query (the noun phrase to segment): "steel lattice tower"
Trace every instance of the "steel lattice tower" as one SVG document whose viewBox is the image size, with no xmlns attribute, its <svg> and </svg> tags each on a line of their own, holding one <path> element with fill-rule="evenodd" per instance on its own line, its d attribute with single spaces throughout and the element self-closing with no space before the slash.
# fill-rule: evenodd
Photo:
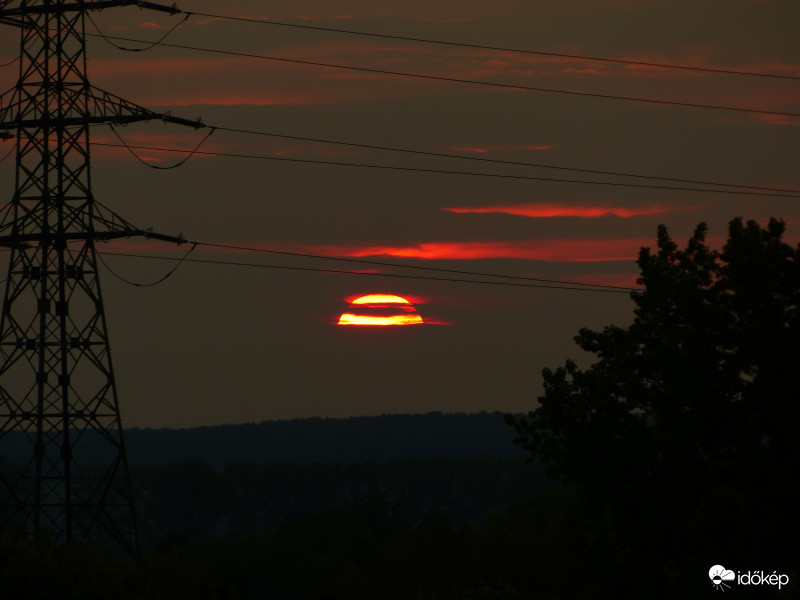
<svg viewBox="0 0 800 600">
<path fill-rule="evenodd" d="M 126 123 L 156 118 L 199 127 L 201 123 L 155 113 L 91 86 L 86 77 L 85 11 L 131 4 L 176 13 L 176 8 L 135 1 L 23 0 L 15 2 L 0 1 L 0 27 L 20 29 L 19 77 L 16 86 L 0 98 L 0 135 L 16 145 L 16 178 L 13 196 L 0 217 L 0 245 L 11 249 L 0 320 L 0 445 L 5 437 L 23 435 L 31 443 L 28 461 L 21 465 L 4 465 L 0 478 L 0 530 L 17 523 L 30 532 L 43 527 L 60 540 L 92 540 L 115 543 L 134 553 L 138 551 L 137 531 L 94 243 L 138 234 L 179 242 L 179 238 L 150 234 L 134 227 L 95 201 L 91 190 L 89 130 L 93 124 Z M 102 467 L 81 464 L 89 441 L 107 457 Z"/>
</svg>

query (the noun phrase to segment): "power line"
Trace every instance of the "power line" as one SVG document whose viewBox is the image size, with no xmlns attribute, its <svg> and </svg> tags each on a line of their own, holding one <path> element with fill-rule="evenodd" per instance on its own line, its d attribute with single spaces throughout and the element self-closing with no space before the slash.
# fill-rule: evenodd
<svg viewBox="0 0 800 600">
<path fill-rule="evenodd" d="M 86 11 L 85 14 L 98 34 L 110 45 L 119 50 L 130 52 L 144 52 L 162 43 L 168 36 L 189 19 L 192 13 L 187 13 L 183 20 L 180 21 L 174 25 L 161 37 L 157 40 L 152 42 L 142 42 L 147 44 L 146 46 L 139 48 L 133 48 L 122 46 L 113 42 L 109 36 L 105 35 L 95 22 L 91 15 L 91 11 Z"/>
<path fill-rule="evenodd" d="M 524 276 L 518 276 L 462 270 L 395 263 L 347 257 L 338 257 L 297 252 L 276 250 L 217 243 L 193 241 L 194 245 L 213 247 L 224 249 L 258 252 L 295 257 L 310 258 L 385 267 L 411 269 L 481 277 L 491 277 L 545 283 L 616 289 L 634 292 L 636 288 L 560 280 L 554 280 Z"/>
<path fill-rule="evenodd" d="M 626 292 L 638 291 L 642 288 L 555 279 L 549 279 L 526 276 L 493 273 L 416 265 L 358 258 L 323 255 L 291 251 L 278 250 L 239 245 L 187 240 L 186 243 L 192 244 L 192 248 L 181 259 L 174 259 L 170 257 L 154 257 L 150 255 L 140 255 L 144 258 L 161 258 L 180 261 L 187 260 L 190 253 L 198 246 L 231 250 L 252 252 L 299 258 L 307 258 L 364 265 L 406 269 L 462 275 L 467 275 L 475 277 L 487 277 L 530 282 L 554 284 L 565 286 L 575 286 L 610 289 Z M 132 285 L 147 286 L 143 284 L 136 284 L 114 274 L 117 278 Z M 135 256 L 128 253 L 105 252 L 105 254 L 130 256 Z M 162 280 L 171 275 L 171 270 Z M 318 270 L 313 268 L 305 268 L 312 271 Z M 252 265 L 252 263 L 241 263 L 247 265 Z M 339 272 L 339 270 L 333 270 L 329 272 Z M 357 275 L 361 272 L 351 272 Z"/>
<path fill-rule="evenodd" d="M 232 132 L 317 143 L 324 143 L 365 149 L 397 152 L 441 158 L 448 158 L 514 166 L 521 166 L 595 174 L 644 179 L 727 187 L 755 190 L 765 190 L 786 193 L 794 193 L 800 195 L 800 190 L 718 182 L 702 180 L 686 179 L 612 171 L 599 170 L 520 161 L 515 161 L 428 151 L 414 149 L 365 144 L 327 139 L 306 137 L 275 133 L 217 126 L 217 130 Z"/>
<path fill-rule="evenodd" d="M 219 126 L 210 126 L 212 131 L 191 151 L 175 148 L 153 147 L 128 144 L 112 126 L 112 130 L 122 144 L 112 144 L 92 142 L 92 145 L 115 147 L 126 147 L 138 161 L 151 168 L 163 170 L 173 169 L 182 165 L 194 154 L 226 157 L 276 160 L 282 157 L 216 152 L 199 152 L 199 148 L 215 130 L 316 143 L 322 143 L 373 150 L 385 151 L 440 158 L 474 161 L 511 166 L 529 167 L 650 180 L 704 185 L 747 190 L 749 195 L 770 196 L 753 190 L 763 190 L 773 192 L 778 192 L 777 197 L 800 197 L 800 190 L 789 188 L 779 188 L 757 185 L 736 184 L 716 181 L 700 180 L 583 168 L 481 157 L 368 144 L 320 138 L 307 137 L 269 132 Z M 186 153 L 187 157 L 174 165 L 167 167 L 156 166 L 144 160 L 132 150 L 136 149 L 169 152 Z M 704 192 L 725 192 L 729 190 L 709 190 L 701 188 L 686 188 L 670 186 L 652 186 L 658 189 Z M 556 179 L 555 181 L 604 185 L 630 185 L 611 182 L 602 182 Z M 347 165 L 380 168 L 380 165 L 365 165 L 354 163 L 346 163 Z M 328 161 L 317 161 L 323 164 L 336 164 Z M 485 176 L 494 176 L 494 174 L 485 174 Z M 1 163 L 7 156 L 0 159 Z"/>
<path fill-rule="evenodd" d="M 156 280 L 146 283 L 132 281 L 115 272 L 106 262 L 101 255 L 103 253 L 97 253 L 100 260 L 107 271 L 117 279 L 129 285 L 136 287 L 153 287 L 163 282 L 176 272 L 181 265 L 194 250 L 197 246 L 197 244 L 193 244 L 183 257 L 177 259 L 177 264 L 168 271 L 162 276 Z"/>
<path fill-rule="evenodd" d="M 199 149 L 203 144 L 214 132 L 217 128 L 211 127 L 207 135 L 201 139 L 193 149 L 181 160 L 175 164 L 168 166 L 155 165 L 148 162 L 139 156 L 133 151 L 134 147 L 128 145 L 110 122 L 109 127 L 123 147 L 127 148 L 133 157 L 142 164 L 150 168 L 158 170 L 171 170 L 179 167 L 186 163 Z"/>
<path fill-rule="evenodd" d="M 779 116 L 800 117 L 800 113 L 784 111 L 773 111 L 751 108 L 675 101 L 588 92 L 493 82 L 414 73 L 348 65 L 344 65 L 288 58 L 186 45 L 160 42 L 160 46 L 182 49 L 280 62 L 379 74 L 428 80 L 477 85 L 510 90 L 542 92 L 623 101 L 701 109 L 707 109 Z M 112 39 L 131 42 L 148 43 L 144 40 L 113 36 L 106 36 Z M 97 36 L 98 34 L 87 34 L 87 36 Z"/>
<path fill-rule="evenodd" d="M 204 259 L 181 258 L 134 254 L 118 252 L 98 251 L 98 254 L 144 259 L 180 261 L 196 263 L 269 269 L 287 270 L 344 275 L 352 275 L 391 278 L 397 278 L 459 283 L 467 283 L 500 286 L 566 290 L 590 292 L 620 293 L 629 294 L 632 290 L 611 289 L 550 285 L 505 281 L 492 281 L 456 278 L 450 278 L 416 275 L 381 273 L 365 272 L 280 265 L 259 264 L 234 261 L 227 261 Z"/>
<path fill-rule="evenodd" d="M 712 67 L 701 67 L 663 63 L 631 60 L 561 53 L 546 51 L 523 49 L 466 43 L 407 36 L 394 35 L 316 26 L 245 17 L 238 17 L 190 11 L 186 14 L 229 20 L 292 28 L 403 41 L 417 42 L 430 44 L 513 53 L 574 59 L 639 66 L 734 75 L 795 80 L 800 80 L 800 76 L 777 74 Z"/>
<path fill-rule="evenodd" d="M 581 180 L 523 175 L 475 172 L 390 165 L 380 165 L 364 163 L 356 163 L 340 161 L 328 161 L 249 154 L 216 152 L 136 145 L 95 142 L 91 142 L 92 145 L 99 146 L 166 152 L 189 153 L 201 156 L 212 156 L 290 162 L 294 163 L 379 169 L 394 171 L 495 178 L 517 180 L 538 181 L 646 189 L 667 190 L 685 192 L 744 195 L 750 196 L 771 197 L 800 198 L 797 194 L 785 193 L 699 188 L 616 182 Z"/>
<path fill-rule="evenodd" d="M 751 190 L 761 190 L 779 192 L 782 198 L 784 194 L 800 197 L 800 190 L 789 188 L 779 188 L 757 185 L 749 185 L 703 180 L 690 179 L 574 167 L 472 156 L 368 144 L 320 138 L 307 137 L 269 132 L 217 126 L 210 126 L 212 130 L 217 130 L 283 139 L 337 145 L 365 149 L 403 153 L 424 156 L 472 161 L 512 166 L 528 167 L 641 179 L 695 184 L 749 190 L 755 195 L 762 195 Z M 151 168 L 165 170 L 173 169 L 182 165 L 197 152 L 208 136 L 204 139 L 191 151 L 174 148 L 154 148 L 142 146 L 131 146 L 111 127 L 123 147 L 127 148 L 136 159 Z M 177 164 L 167 167 L 152 165 L 133 152 L 134 149 L 155 150 L 170 152 L 185 152 L 189 155 Z M 229 153 L 207 153 L 211 155 L 246 158 L 269 158 L 259 155 L 245 155 Z M 711 191 L 697 188 L 687 188 L 691 191 Z M 92 143 L 96 145 L 118 146 L 114 144 Z M 664 189 L 681 189 L 665 185 Z M 0 159 L 1 163 L 7 156 Z"/>
<path fill-rule="evenodd" d="M 365 265 L 437 272 L 478 277 L 488 277 L 531 282 L 557 284 L 564 286 L 575 286 L 610 289 L 626 292 L 639 291 L 643 288 L 635 287 L 601 284 L 564 280 L 558 280 L 516 275 L 512 275 L 416 265 L 347 257 L 323 255 L 290 251 L 285 251 L 220 243 L 186 240 L 193 247 L 181 258 L 177 259 L 170 257 L 155 257 L 151 255 L 141 255 L 142 258 L 160 258 L 182 261 L 186 260 L 193 261 L 187 257 L 198 246 L 269 254 L 299 258 L 308 258 Z M 133 283 L 115 274 L 118 279 L 133 285 L 146 287 L 149 285 Z M 136 256 L 128 253 L 104 252 L 111 255 Z M 156 283 L 166 279 L 176 268 Z M 0 251 L 9 251 L 11 248 L 0 248 Z M 252 263 L 241 263 L 245 265 L 252 265 Z M 313 271 L 318 269 L 310 268 L 305 268 Z M 361 274 L 361 272 L 351 272 L 355 274 Z M 337 269 L 329 272 L 339 272 Z"/>
</svg>

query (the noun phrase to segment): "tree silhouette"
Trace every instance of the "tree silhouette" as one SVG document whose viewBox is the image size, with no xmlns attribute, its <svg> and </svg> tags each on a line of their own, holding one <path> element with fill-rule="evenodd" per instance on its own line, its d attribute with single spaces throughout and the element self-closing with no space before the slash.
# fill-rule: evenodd
<svg viewBox="0 0 800 600">
<path fill-rule="evenodd" d="M 728 240 L 721 253 L 706 246 L 707 225 L 700 223 L 685 250 L 679 250 L 662 225 L 658 231 L 658 251 L 642 248 L 638 259 L 644 291 L 632 293 L 636 316 L 629 327 L 608 326 L 601 331 L 582 329 L 575 339 L 580 347 L 598 358 L 590 367 L 580 370 L 572 360 L 556 370 L 544 369 L 544 392 L 539 406 L 525 417 L 506 417 L 518 432 L 517 442 L 581 497 L 587 528 L 596 533 L 598 573 L 625 572 L 629 582 L 639 584 L 637 570 L 663 581 L 694 578 L 716 562 L 742 569 L 795 569 L 798 563 L 796 506 L 800 506 L 800 490 L 796 478 L 800 465 L 799 407 L 800 403 L 800 248 L 783 243 L 784 222 L 771 219 L 766 229 L 738 218 L 730 223 Z"/>
</svg>

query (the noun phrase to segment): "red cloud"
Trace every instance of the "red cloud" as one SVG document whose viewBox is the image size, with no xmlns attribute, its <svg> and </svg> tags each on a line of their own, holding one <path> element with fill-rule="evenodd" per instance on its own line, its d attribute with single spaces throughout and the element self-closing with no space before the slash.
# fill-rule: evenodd
<svg viewBox="0 0 800 600">
<path fill-rule="evenodd" d="M 242 242 L 240 248 L 204 248 L 215 253 L 248 253 L 254 251 L 301 253 L 320 256 L 361 258 L 382 257 L 409 258 L 427 260 L 470 260 L 511 258 L 516 259 L 569 262 L 599 262 L 635 259 L 641 247 L 654 245 L 652 238 L 620 238 L 616 239 L 555 239 L 508 241 L 429 242 L 400 246 L 334 245 L 321 246 L 277 244 L 258 242 Z M 147 247 L 153 249 L 161 249 L 153 246 L 151 241 Z"/>
<path fill-rule="evenodd" d="M 164 133 L 136 131 L 132 131 L 128 128 L 119 128 L 118 132 L 123 141 L 130 146 L 133 153 L 145 162 L 162 163 L 175 163 L 187 157 L 185 152 L 158 151 L 151 148 L 174 148 L 179 150 L 188 151 L 195 149 L 208 132 L 208 130 L 185 132 L 184 128 L 172 133 Z M 130 160 L 131 156 L 118 137 L 106 129 L 102 129 L 91 136 L 92 150 L 92 157 L 96 159 L 115 159 Z M 193 156 L 193 160 L 200 158 L 210 158 L 202 152 L 224 152 L 225 148 L 211 138 L 204 141 L 199 149 L 201 152 Z"/>
<path fill-rule="evenodd" d="M 490 151 L 488 148 L 474 147 L 452 147 L 452 150 L 464 152 L 477 153 L 487 153 Z"/>
<path fill-rule="evenodd" d="M 615 287 L 625 287 L 636 288 L 640 287 L 637 282 L 639 275 L 634 273 L 609 273 L 605 274 L 575 274 L 569 275 L 569 280 L 583 283 Z"/>
<path fill-rule="evenodd" d="M 750 117 L 759 122 L 770 125 L 787 126 L 791 126 L 800 125 L 800 118 L 783 115 L 754 114 Z"/>
<path fill-rule="evenodd" d="M 325 104 L 412 96 L 430 89 L 431 82 L 407 79 L 385 74 L 299 66 L 243 57 L 198 55 L 191 58 L 93 60 L 90 74 L 98 78 L 97 84 L 104 89 L 124 89 L 134 77 L 146 91 L 136 101 L 146 105 L 255 105 L 260 106 Z M 451 49 L 445 50 L 398 43 L 326 43 L 299 45 L 264 52 L 278 58 L 358 66 L 464 79 L 496 81 L 500 78 L 507 83 L 559 88 L 564 86 L 564 72 L 573 80 L 583 73 L 593 73 L 585 80 L 596 79 L 598 74 L 609 77 L 637 79 L 663 78 L 665 86 L 674 77 L 703 77 L 703 73 L 630 65 L 618 65 L 568 57 L 517 55 L 482 49 Z M 754 86 L 745 92 L 754 98 L 741 97 L 742 103 L 752 100 L 754 106 L 767 108 L 791 104 L 793 99 L 789 91 L 777 96 Z M 699 94 L 700 90 L 690 91 L 701 102 L 719 103 L 733 92 L 724 87 Z M 641 56 L 633 59 L 661 61 L 697 66 L 711 65 L 705 58 L 694 56 L 681 60 L 657 57 Z M 797 72 L 796 65 L 764 65 L 773 72 Z M 180 86 L 176 85 L 174 73 L 181 73 Z M 347 80 L 352 85 L 340 86 L 334 83 Z M 217 82 L 215 89 L 209 90 L 209 80 Z M 474 87 L 474 91 L 486 92 L 488 88 Z M 646 95 L 644 91 L 631 94 Z"/>
<path fill-rule="evenodd" d="M 532 240 L 515 242 L 499 241 L 459 242 L 430 242 L 404 246 L 368 246 L 364 247 L 342 246 L 314 247 L 308 251 L 332 256 L 355 257 L 389 256 L 400 258 L 410 258 L 428 260 L 468 260 L 506 258 L 533 260 L 573 262 L 598 262 L 635 259 L 641 246 L 653 245 L 649 238 L 634 239 L 624 238 L 622 239 L 590 239 L 576 240 L 566 239 Z"/>
<path fill-rule="evenodd" d="M 588 67 L 582 68 L 576 68 L 568 67 L 561 70 L 561 72 L 567 74 L 590 75 L 605 75 L 606 71 L 602 69 Z"/>
<path fill-rule="evenodd" d="M 616 216 L 626 218 L 662 214 L 686 210 L 696 210 L 701 207 L 692 207 L 669 205 L 648 205 L 636 207 L 608 206 L 585 206 L 555 203 L 533 203 L 508 206 L 494 206 L 461 208 L 457 207 L 441 209 L 458 214 L 475 213 L 479 214 L 498 213 L 535 218 L 569 217 L 596 218 L 608 216 Z"/>
<path fill-rule="evenodd" d="M 359 101 L 369 99 L 403 97 L 417 92 L 427 82 L 419 82 L 415 85 L 390 75 L 348 72 L 332 69 L 299 68 L 295 65 L 242 57 L 215 57 L 200 56 L 186 59 L 121 59 L 92 61 L 91 74 L 99 87 L 106 89 L 123 89 L 134 77 L 144 91 L 137 95 L 136 102 L 146 106 L 174 106 L 207 105 L 234 106 L 244 105 L 261 106 L 304 106 Z M 365 62 L 359 58 L 331 57 L 311 52 L 308 59 L 332 62 L 363 62 L 368 66 L 375 66 L 375 61 Z M 306 59 L 307 49 L 300 48 L 273 52 L 274 56 Z M 352 80 L 366 79 L 364 83 L 345 86 L 334 83 L 343 77 Z M 178 83 L 175 78 L 175 73 L 182 74 Z M 207 85 L 210 80 L 216 81 L 214 86 Z M 355 57 L 360 57 L 359 50 L 354 52 Z"/>
<path fill-rule="evenodd" d="M 128 128 L 119 128 L 118 131 L 125 141 L 132 145 L 155 146 L 175 147 L 187 149 L 193 148 L 206 134 L 208 130 L 192 131 L 190 132 L 180 129 L 173 133 L 162 133 L 141 131 L 137 132 L 132 131 Z M 102 129 L 92 134 L 91 141 L 101 143 L 118 143 L 120 139 L 106 129 Z M 208 145 L 203 148 L 208 150 Z"/>
<path fill-rule="evenodd" d="M 539 151 L 553 149 L 554 145 L 541 144 L 539 145 L 502 146 L 489 146 L 485 147 L 479 146 L 453 146 L 449 149 L 456 151 L 482 154 L 484 153 L 508 151 L 529 150 L 534 150 Z"/>
<path fill-rule="evenodd" d="M 199 105 L 222 106 L 305 106 L 326 103 L 325 97 L 320 94 L 310 93 L 306 94 L 270 92 L 260 93 L 215 92 L 188 94 L 180 92 L 170 94 L 162 94 L 148 103 L 157 106 L 186 106 Z"/>
<path fill-rule="evenodd" d="M 287 157 L 338 157 L 359 154 L 362 150 L 355 148 L 344 148 L 329 144 L 315 143 L 278 139 L 261 140 L 250 149 L 238 141 L 235 148 L 231 147 L 231 141 L 218 134 L 203 141 L 193 158 L 212 158 L 208 153 L 222 153 L 229 152 L 262 156 Z M 208 133 L 208 129 L 180 133 L 186 128 L 176 128 L 179 133 L 152 133 L 144 131 L 133 132 L 128 128 L 118 130 L 125 143 L 130 146 L 136 155 L 146 160 L 142 153 L 147 153 L 163 162 L 176 162 L 186 157 L 186 153 L 195 149 Z M 90 138 L 94 148 L 92 154 L 95 159 L 129 159 L 130 155 L 115 135 L 107 130 L 101 129 Z M 181 150 L 177 152 L 155 150 L 154 148 L 165 148 Z"/>
<path fill-rule="evenodd" d="M 775 72 L 772 74 L 796 76 L 800 76 L 800 64 L 791 64 L 771 62 L 761 62 L 748 67 L 748 70 L 758 71 L 759 72 Z"/>
<path fill-rule="evenodd" d="M 179 245 L 175 243 L 151 239 L 147 239 L 143 237 L 123 239 L 114 240 L 98 245 L 96 249 L 100 253 L 108 252 L 112 253 L 131 254 L 149 253 L 154 252 L 177 251 L 185 253 L 190 247 L 188 243 Z M 171 232 L 162 232 L 160 233 L 171 234 Z"/>
</svg>

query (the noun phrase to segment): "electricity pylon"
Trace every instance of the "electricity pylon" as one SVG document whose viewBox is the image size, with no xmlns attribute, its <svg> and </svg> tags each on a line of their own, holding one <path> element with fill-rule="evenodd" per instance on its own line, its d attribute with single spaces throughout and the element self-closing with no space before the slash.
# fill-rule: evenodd
<svg viewBox="0 0 800 600">
<path fill-rule="evenodd" d="M 0 320 L 0 456 L 4 437 L 23 435 L 31 447 L 23 464 L 2 464 L 0 475 L 0 530 L 16 524 L 29 532 L 43 527 L 59 540 L 93 540 L 118 544 L 134 554 L 138 552 L 138 538 L 94 243 L 138 234 L 181 243 L 180 237 L 157 235 L 138 229 L 96 202 L 91 191 L 89 129 L 94 124 L 123 124 L 152 119 L 199 127 L 202 123 L 155 113 L 90 85 L 86 74 L 85 13 L 89 10 L 131 5 L 174 13 L 177 8 L 127 0 L 20 0 L 0 2 L 0 24 L 20 29 L 19 78 L 14 88 L 0 97 L 0 137 L 16 145 L 16 177 L 14 193 L 0 218 L 0 245 L 9 249 L 9 264 Z M 85 447 L 90 440 L 95 451 L 100 443 L 103 465 L 85 463 Z"/>
</svg>

